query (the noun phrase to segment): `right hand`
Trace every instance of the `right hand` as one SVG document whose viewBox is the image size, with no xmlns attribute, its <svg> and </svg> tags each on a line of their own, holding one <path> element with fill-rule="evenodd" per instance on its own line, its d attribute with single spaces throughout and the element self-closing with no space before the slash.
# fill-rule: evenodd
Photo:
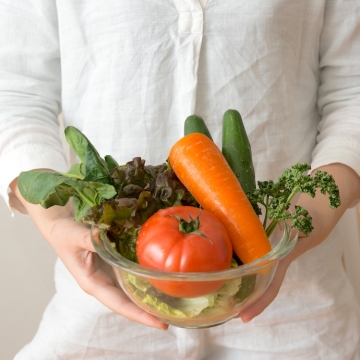
<svg viewBox="0 0 360 360">
<path fill-rule="evenodd" d="M 262 296 L 253 304 L 242 312 L 240 316 L 244 322 L 248 322 L 263 312 L 272 302 L 276 297 L 279 291 L 285 276 L 287 270 L 291 263 L 311 249 L 323 242 L 331 232 L 346 210 L 353 204 L 355 200 L 360 198 L 360 178 L 354 170 L 343 164 L 335 163 L 313 170 L 313 174 L 317 169 L 331 174 L 334 178 L 338 186 L 341 197 L 341 205 L 335 209 L 330 209 L 328 196 L 323 194 L 318 190 L 317 195 L 313 198 L 306 194 L 302 194 L 298 197 L 297 204 L 308 210 L 311 217 L 314 228 L 312 232 L 306 236 L 300 233 L 299 238 L 293 250 L 283 259 L 279 263 L 272 281 Z"/>
<path fill-rule="evenodd" d="M 63 207 L 58 206 L 54 206 L 48 209 L 44 209 L 39 205 L 34 205 L 27 202 L 21 195 L 18 189 L 16 179 L 11 183 L 10 188 L 22 203 L 38 229 L 44 238 L 48 241 L 68 270 L 75 279 L 83 291 L 94 297 L 105 306 L 120 315 L 144 325 L 164 330 L 168 329 L 168 325 L 162 322 L 152 315 L 146 312 L 133 303 L 121 289 L 110 265 L 106 263 L 97 255 L 91 241 L 89 227 L 82 223 L 75 222 L 72 207 L 70 203 Z"/>
</svg>

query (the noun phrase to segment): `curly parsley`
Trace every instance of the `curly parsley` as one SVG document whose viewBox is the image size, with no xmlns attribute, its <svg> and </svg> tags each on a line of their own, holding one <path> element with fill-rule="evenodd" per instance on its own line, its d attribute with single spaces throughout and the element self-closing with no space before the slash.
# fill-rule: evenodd
<svg viewBox="0 0 360 360">
<path fill-rule="evenodd" d="M 331 209 L 340 206 L 340 196 L 338 187 L 335 182 L 334 178 L 329 174 L 323 171 L 316 171 L 314 176 L 304 173 L 310 171 L 310 165 L 303 163 L 294 164 L 290 169 L 286 169 L 277 182 L 269 181 L 258 182 L 258 188 L 248 195 L 249 199 L 258 215 L 262 214 L 262 206 L 265 210 L 263 225 L 269 237 L 280 220 L 291 220 L 291 226 L 297 229 L 306 235 L 313 231 L 312 219 L 307 210 L 300 206 L 295 206 L 295 212 L 292 213 L 288 211 L 293 197 L 298 193 L 305 193 L 314 198 L 318 188 L 323 195 L 328 195 Z"/>
</svg>

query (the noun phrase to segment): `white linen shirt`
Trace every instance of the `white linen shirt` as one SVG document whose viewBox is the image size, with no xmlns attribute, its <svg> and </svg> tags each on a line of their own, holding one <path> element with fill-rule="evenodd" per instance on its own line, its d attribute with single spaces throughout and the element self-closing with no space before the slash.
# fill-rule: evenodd
<svg viewBox="0 0 360 360">
<path fill-rule="evenodd" d="M 217 144 L 221 147 L 221 122 L 223 113 L 231 107 L 241 112 L 251 143 L 257 180 L 275 179 L 288 167 L 297 162 L 310 162 L 313 168 L 336 162 L 351 166 L 360 176 L 360 1 L 356 0 L 252 0 L 60 0 L 1 0 L 0 9 L 0 193 L 15 209 L 22 210 L 9 191 L 9 184 L 22 171 L 35 168 L 51 168 L 65 172 L 69 165 L 58 134 L 58 114 L 62 112 L 65 126 L 73 125 L 83 132 L 103 155 L 110 154 L 122 164 L 139 155 L 150 164 L 164 163 L 172 144 L 182 136 L 185 117 L 195 113 L 204 118 Z M 341 235 L 335 230 L 328 240 L 292 264 L 279 296 L 267 310 L 250 324 L 244 325 L 237 320 L 205 332 L 196 332 L 198 344 L 191 342 L 182 330 L 172 330 L 177 340 L 168 344 L 182 349 L 186 340 L 190 350 L 162 352 L 160 344 L 141 349 L 156 359 L 182 358 L 184 353 L 188 359 L 240 359 L 242 355 L 249 359 L 359 359 L 359 310 L 341 263 Z M 100 328 L 95 323 L 106 314 L 109 330 L 106 336 L 107 359 L 117 359 L 124 344 L 112 333 L 120 326 L 101 305 L 88 306 L 87 314 L 93 310 L 93 319 L 82 319 L 83 330 L 91 326 L 93 339 L 101 339 Z M 79 352 L 63 349 L 53 358 L 45 351 L 43 359 L 80 358 L 70 354 L 82 354 L 86 359 L 99 358 L 92 342 L 81 346 L 77 331 L 70 342 Z M 61 298 L 71 288 L 72 294 L 77 294 L 65 269 L 59 264 L 58 280 Z M 51 309 L 57 309 L 58 318 L 49 310 L 43 322 L 48 325 L 66 318 L 55 298 Z M 140 355 L 133 348 L 127 352 L 127 359 L 141 359 Z M 40 345 L 53 329 L 34 340 Z M 69 329 L 53 337 L 65 341 Z M 30 346 L 20 359 L 32 359 Z M 148 330 L 155 340 L 154 330 Z"/>
</svg>

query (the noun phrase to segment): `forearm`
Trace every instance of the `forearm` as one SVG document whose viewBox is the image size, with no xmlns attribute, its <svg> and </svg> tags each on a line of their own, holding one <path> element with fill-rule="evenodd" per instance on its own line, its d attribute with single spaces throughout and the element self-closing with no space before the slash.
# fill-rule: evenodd
<svg viewBox="0 0 360 360">
<path fill-rule="evenodd" d="M 335 163 L 333 164 L 327 165 L 313 171 L 313 174 L 318 170 L 324 171 L 330 174 L 334 177 L 335 181 L 338 186 L 340 195 L 341 205 L 335 209 L 331 209 L 329 206 L 329 201 L 326 195 L 324 195 L 319 192 L 316 195 L 316 207 L 329 217 L 329 220 L 333 219 L 337 221 L 342 215 L 360 196 L 360 177 L 354 170 L 347 166 L 339 163 Z M 311 201 L 313 199 L 307 199 L 307 201 Z"/>
<path fill-rule="evenodd" d="M 327 195 L 323 195 L 320 191 L 317 192 L 315 198 L 313 198 L 303 193 L 298 199 L 297 204 L 308 210 L 310 215 L 313 219 L 313 223 L 314 229 L 310 235 L 299 241 L 298 256 L 324 241 L 333 229 L 344 213 L 360 196 L 360 178 L 354 170 L 347 166 L 339 163 L 335 163 L 313 170 L 314 174 L 317 170 L 326 171 L 334 177 L 335 181 L 339 188 L 341 204 L 338 208 L 331 209 L 329 205 L 329 200 Z"/>
<path fill-rule="evenodd" d="M 360 177 L 354 170 L 347 166 L 339 163 L 334 163 L 320 168 L 313 171 L 313 173 L 318 170 L 326 171 L 333 176 L 339 188 L 341 200 L 341 205 L 338 209 L 343 212 L 357 199 L 360 198 Z"/>
</svg>

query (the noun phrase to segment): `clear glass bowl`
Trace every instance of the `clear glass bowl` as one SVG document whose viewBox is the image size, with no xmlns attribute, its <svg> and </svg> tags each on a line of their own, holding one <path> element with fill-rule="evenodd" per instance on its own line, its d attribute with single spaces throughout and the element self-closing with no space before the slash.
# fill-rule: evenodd
<svg viewBox="0 0 360 360">
<path fill-rule="evenodd" d="M 123 257 L 114 249 L 113 245 L 107 237 L 105 230 L 101 229 L 98 237 L 92 237 L 93 244 L 100 257 L 112 266 L 121 287 L 131 300 L 141 308 L 154 315 L 162 321 L 171 325 L 184 328 L 204 328 L 219 325 L 235 317 L 242 311 L 257 300 L 264 292 L 273 278 L 278 262 L 290 252 L 295 245 L 299 234 L 284 223 L 279 223 L 270 238 L 272 249 L 268 254 L 253 262 L 226 270 L 216 272 L 200 273 L 173 273 L 152 269 L 142 266 Z M 195 298 L 172 297 L 161 292 L 155 286 L 159 281 L 165 283 L 170 281 L 173 287 L 176 283 L 180 287 L 191 282 L 201 284 L 209 282 L 219 282 L 221 287 L 214 292 Z"/>
</svg>

